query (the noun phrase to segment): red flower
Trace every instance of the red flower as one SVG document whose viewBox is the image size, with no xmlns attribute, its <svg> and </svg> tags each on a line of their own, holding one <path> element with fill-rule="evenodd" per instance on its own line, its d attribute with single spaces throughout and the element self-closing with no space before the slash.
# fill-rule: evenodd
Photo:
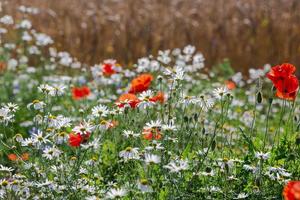
<svg viewBox="0 0 300 200">
<path fill-rule="evenodd" d="M 283 195 L 285 200 L 300 200 L 300 181 L 289 181 L 285 187 L 284 186 Z"/>
<path fill-rule="evenodd" d="M 119 107 L 123 107 L 126 105 L 124 104 L 129 104 L 131 108 L 135 108 L 140 101 L 139 100 L 136 96 L 136 95 L 128 93 L 129 94 L 122 94 L 119 98 L 117 102 L 117 104 Z"/>
<path fill-rule="evenodd" d="M 73 87 L 72 90 L 72 95 L 73 99 L 78 100 L 85 98 L 91 94 L 91 93 L 90 89 L 86 86 L 81 86 L 83 87 Z"/>
<path fill-rule="evenodd" d="M 164 103 L 165 99 L 164 97 L 164 93 L 160 92 L 158 92 L 156 96 L 150 98 L 149 100 L 153 102 L 157 102 Z"/>
<path fill-rule="evenodd" d="M 113 64 L 109 63 L 104 63 L 102 66 L 102 71 L 105 76 L 111 76 L 111 75 L 116 73 L 116 72 L 113 68 Z"/>
<path fill-rule="evenodd" d="M 152 80 L 153 80 L 153 76 L 150 74 L 142 74 L 131 81 L 131 86 L 129 92 L 130 93 L 138 93 L 148 90 L 148 89 L 150 85 Z"/>
<path fill-rule="evenodd" d="M 286 63 L 285 64 L 274 66 L 267 75 L 267 76 L 273 83 L 277 91 L 276 92 L 276 96 L 283 99 L 290 100 L 295 100 L 299 86 L 298 80 L 296 76 L 292 73 L 295 73 L 296 69 L 297 68 L 293 65 Z"/>
<path fill-rule="evenodd" d="M 225 82 L 225 83 L 228 89 L 230 90 L 234 90 L 236 87 L 236 86 L 235 82 L 228 80 L 226 81 Z"/>
<path fill-rule="evenodd" d="M 159 130 L 158 129 L 144 128 L 143 133 L 142 131 L 143 137 L 144 139 L 149 140 L 153 140 L 153 139 L 157 140 L 161 139 L 162 136 Z"/>
<path fill-rule="evenodd" d="M 69 136 L 69 145 L 73 147 L 79 147 L 83 140 L 83 137 L 78 133 L 79 134 L 70 133 Z"/>
</svg>

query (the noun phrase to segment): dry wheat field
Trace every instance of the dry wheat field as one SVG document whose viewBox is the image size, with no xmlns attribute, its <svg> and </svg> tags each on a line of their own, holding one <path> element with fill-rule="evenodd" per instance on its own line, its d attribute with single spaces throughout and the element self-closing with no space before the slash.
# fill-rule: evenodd
<svg viewBox="0 0 300 200">
<path fill-rule="evenodd" d="M 299 86 L 297 67 L 300 63 L 300 0 L 113 0 L 0 0 L 0 200 L 89 200 L 112 199 L 135 200 L 199 200 L 267 199 L 300 200 L 300 111 L 298 94 Z"/>
</svg>

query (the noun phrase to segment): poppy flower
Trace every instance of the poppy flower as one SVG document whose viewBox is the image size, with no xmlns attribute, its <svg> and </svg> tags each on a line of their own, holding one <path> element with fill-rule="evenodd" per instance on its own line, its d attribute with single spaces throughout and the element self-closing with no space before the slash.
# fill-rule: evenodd
<svg viewBox="0 0 300 200">
<path fill-rule="evenodd" d="M 30 160 L 29 159 L 29 153 L 24 153 L 21 155 L 21 159 L 24 161 Z"/>
<path fill-rule="evenodd" d="M 226 86 L 229 90 L 233 90 L 237 87 L 236 86 L 235 82 L 228 80 L 226 81 L 225 82 Z"/>
<path fill-rule="evenodd" d="M 81 86 L 83 87 L 73 87 L 72 90 L 72 96 L 74 100 L 78 100 L 88 97 L 91 93 L 90 89 L 86 86 Z"/>
<path fill-rule="evenodd" d="M 83 140 L 83 137 L 78 133 L 79 134 L 70 133 L 69 136 L 69 145 L 73 147 L 79 147 Z"/>
<path fill-rule="evenodd" d="M 21 160 L 25 161 L 29 159 L 29 153 L 24 153 L 20 156 L 22 157 L 18 157 L 16 154 L 10 153 L 12 154 L 8 154 L 7 156 L 9 160 L 13 161 L 17 161 Z"/>
<path fill-rule="evenodd" d="M 158 92 L 157 95 L 154 96 L 149 99 L 149 100 L 153 102 L 157 102 L 164 103 L 165 99 L 164 97 L 164 93 L 160 92 Z"/>
<path fill-rule="evenodd" d="M 131 81 L 131 86 L 129 92 L 130 93 L 138 93 L 148 90 L 149 87 L 153 79 L 153 76 L 150 74 L 141 74 L 141 75 L 137 77 Z"/>
<path fill-rule="evenodd" d="M 283 196 L 285 200 L 300 200 L 300 181 L 289 181 L 285 187 L 284 186 L 283 192 Z"/>
<path fill-rule="evenodd" d="M 102 66 L 102 71 L 105 76 L 110 76 L 116 73 L 116 72 L 113 68 L 113 64 L 111 63 L 104 63 Z"/>
<path fill-rule="evenodd" d="M 274 66 L 267 75 L 268 78 L 273 82 L 274 86 L 276 89 L 276 96 L 283 99 L 290 100 L 295 100 L 299 86 L 298 80 L 296 76 L 294 74 L 296 70 L 295 66 L 288 63 L 285 63 L 285 64 Z"/>
<path fill-rule="evenodd" d="M 159 130 L 158 129 L 144 128 L 143 133 L 142 131 L 143 137 L 144 139 L 149 140 L 153 140 L 153 139 L 157 140 L 161 139 L 162 136 Z"/>
<path fill-rule="evenodd" d="M 129 104 L 131 108 L 135 108 L 139 102 L 139 100 L 135 94 L 127 93 L 125 94 L 123 94 L 118 98 L 117 105 L 122 108 L 123 106 L 124 108 L 125 104 Z"/>
<path fill-rule="evenodd" d="M 10 153 L 12 154 L 8 154 L 7 156 L 9 160 L 14 161 L 18 160 L 18 158 L 16 154 Z"/>
</svg>

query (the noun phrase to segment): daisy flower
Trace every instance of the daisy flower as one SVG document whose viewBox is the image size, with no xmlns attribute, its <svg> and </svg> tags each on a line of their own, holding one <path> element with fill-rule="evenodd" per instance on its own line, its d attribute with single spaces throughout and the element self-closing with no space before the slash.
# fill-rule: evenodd
<svg viewBox="0 0 300 200">
<path fill-rule="evenodd" d="M 180 171 L 187 170 L 188 168 L 188 161 L 186 160 L 174 160 L 172 161 L 163 167 L 170 170 L 170 172 L 175 173 L 182 172 Z"/>
<path fill-rule="evenodd" d="M 158 164 L 162 161 L 161 160 L 160 156 L 152 154 L 145 154 L 145 162 L 147 165 L 154 164 Z"/>
<path fill-rule="evenodd" d="M 112 199 L 119 198 L 126 196 L 127 192 L 128 191 L 123 188 L 111 188 L 106 194 L 106 198 L 108 199 Z"/>
</svg>

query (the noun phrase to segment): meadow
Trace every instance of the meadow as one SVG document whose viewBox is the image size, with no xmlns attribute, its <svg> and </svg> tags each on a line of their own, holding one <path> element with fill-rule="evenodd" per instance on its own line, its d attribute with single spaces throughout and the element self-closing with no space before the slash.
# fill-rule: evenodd
<svg viewBox="0 0 300 200">
<path fill-rule="evenodd" d="M 0 182 L 0 199 L 10 200 L 69 199 L 87 200 L 110 199 L 160 199 L 275 199 L 300 200 L 300 113 L 298 93 L 299 86 L 296 67 L 290 63 L 265 64 L 258 68 L 251 68 L 243 73 L 232 68 L 230 60 L 225 59 L 213 68 L 207 67 L 208 59 L 192 43 L 179 48 L 159 49 L 131 62 L 107 58 L 91 65 L 82 61 L 57 45 L 55 38 L 35 28 L 29 18 L 38 18 L 39 8 L 21 6 L 16 8 L 16 16 L 4 15 L 0 17 Z"/>
</svg>

